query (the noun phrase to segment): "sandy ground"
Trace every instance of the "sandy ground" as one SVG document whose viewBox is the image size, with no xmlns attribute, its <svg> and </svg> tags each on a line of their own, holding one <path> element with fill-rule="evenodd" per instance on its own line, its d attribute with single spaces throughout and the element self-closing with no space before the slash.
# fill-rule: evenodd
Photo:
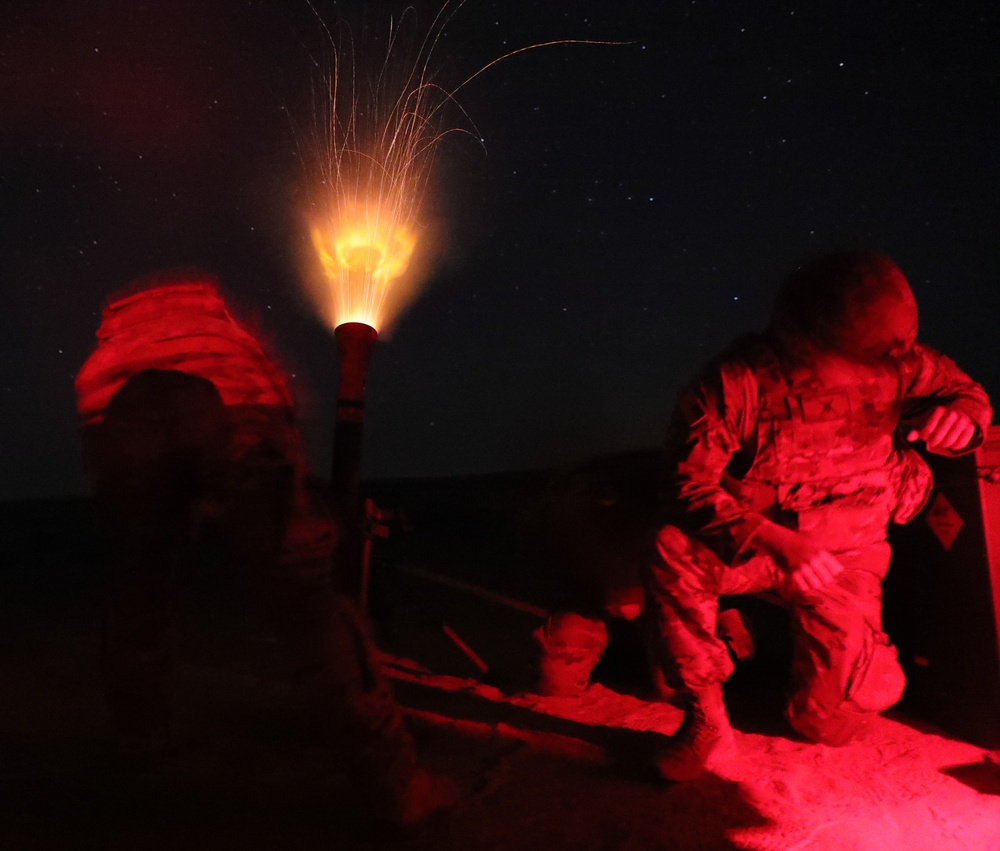
<svg viewBox="0 0 1000 851">
<path fill-rule="evenodd" d="M 192 585 L 182 597 L 176 755 L 151 772 L 131 775 L 116 769 L 99 684 L 100 602 L 95 585 L 95 552 L 86 542 L 86 512 L 45 506 L 3 515 L 0 532 L 0 649 L 0 850 L 32 849 L 403 849 L 409 851 L 740 849 L 863 851 L 997 851 L 1000 847 L 1000 771 L 980 748 L 897 711 L 877 720 L 867 740 L 838 750 L 797 741 L 781 719 L 781 665 L 768 667 L 762 660 L 740 666 L 727 686 L 727 704 L 738 732 L 736 753 L 698 781 L 673 785 L 656 780 L 648 757 L 680 721 L 677 709 L 647 700 L 628 642 L 613 644 L 589 691 L 579 699 L 542 699 L 531 694 L 532 633 L 540 615 L 441 584 L 374 580 L 375 635 L 427 766 L 455 778 L 464 794 L 455 809 L 403 835 L 375 831 L 362 817 L 335 759 L 308 737 L 284 684 L 278 650 L 238 590 Z M 538 585 L 539 577 L 520 575 L 501 538 L 488 542 L 477 534 L 466 550 L 420 563 L 445 573 L 471 564 L 465 580 L 506 579 L 502 590 L 515 596 Z M 456 636 L 476 652 L 479 665 L 457 647 Z M 449 502 L 445 530 L 456 528 Z"/>
<path fill-rule="evenodd" d="M 698 781 L 674 786 L 657 781 L 649 769 L 648 754 L 680 723 L 677 710 L 596 682 L 581 699 L 546 699 L 513 690 L 513 663 L 530 643 L 531 616 L 484 603 L 462 607 L 468 622 L 451 625 L 488 664 L 484 674 L 436 626 L 441 609 L 410 610 L 384 642 L 413 652 L 385 658 L 427 765 L 456 779 L 464 792 L 458 807 L 404 835 L 377 833 L 356 815 L 347 783 L 330 757 L 303 733 L 281 681 L 275 646 L 242 610 L 220 608 L 218 597 L 188 602 L 179 683 L 179 750 L 157 770 L 134 776 L 114 769 L 97 680 L 98 636 L 95 599 L 36 592 L 7 601 L 1 622 L 3 699 L 0 720 L 0 849 L 379 849 L 644 849 L 836 849 L 840 851 L 983 851 L 1000 848 L 1000 769 L 984 759 L 984 751 L 898 714 L 879 719 L 867 741 L 839 749 L 801 743 L 783 727 L 777 702 L 748 690 L 730 692 L 734 721 L 739 729 L 737 753 Z"/>
</svg>

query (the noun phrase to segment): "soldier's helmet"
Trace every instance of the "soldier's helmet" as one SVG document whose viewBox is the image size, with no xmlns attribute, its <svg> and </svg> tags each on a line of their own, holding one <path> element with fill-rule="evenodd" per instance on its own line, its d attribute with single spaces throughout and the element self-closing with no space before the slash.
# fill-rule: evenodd
<svg viewBox="0 0 1000 851">
<path fill-rule="evenodd" d="M 818 350 L 835 352 L 852 360 L 867 362 L 901 356 L 911 349 L 916 339 L 918 320 L 916 302 L 905 276 L 891 258 L 873 251 L 840 251 L 821 256 L 800 266 L 782 282 L 775 303 L 771 327 L 780 338 L 790 342 L 804 342 Z"/>
</svg>

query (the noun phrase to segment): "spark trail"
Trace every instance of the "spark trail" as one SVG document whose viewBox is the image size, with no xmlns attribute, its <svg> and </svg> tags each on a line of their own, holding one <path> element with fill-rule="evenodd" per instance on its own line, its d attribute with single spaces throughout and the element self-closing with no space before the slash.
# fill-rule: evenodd
<svg viewBox="0 0 1000 851">
<path fill-rule="evenodd" d="M 452 134 L 467 134 L 481 144 L 479 134 L 455 97 L 462 88 L 503 60 L 533 49 L 561 44 L 611 44 L 615 43 L 567 39 L 524 46 L 492 60 L 452 89 L 438 83 L 433 70 L 435 54 L 448 23 L 467 0 L 445 0 L 425 33 L 408 42 L 416 25 L 412 6 L 390 24 L 387 44 L 376 68 L 365 67 L 372 58 L 355 44 L 351 28 L 342 20 L 333 33 L 310 2 L 333 55 L 314 104 L 315 143 L 311 148 L 306 217 L 314 253 L 307 262 L 307 277 L 319 315 L 331 329 L 350 321 L 369 325 L 383 335 L 414 297 L 433 260 L 434 241 L 429 226 L 421 221 L 421 208 L 429 190 L 435 159 L 443 139 Z"/>
</svg>

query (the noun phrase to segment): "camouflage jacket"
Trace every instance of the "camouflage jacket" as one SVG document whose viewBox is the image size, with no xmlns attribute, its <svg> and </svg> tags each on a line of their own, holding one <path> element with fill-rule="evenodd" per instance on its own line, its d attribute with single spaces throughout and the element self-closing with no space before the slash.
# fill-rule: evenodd
<svg viewBox="0 0 1000 851">
<path fill-rule="evenodd" d="M 993 414 L 985 391 L 945 356 L 919 343 L 900 361 L 875 369 L 859 369 L 856 376 L 833 383 L 821 379 L 815 369 L 782 358 L 778 345 L 765 335 L 740 339 L 680 395 L 668 435 L 661 520 L 703 540 L 726 561 L 752 551 L 752 538 L 763 517 L 812 533 L 830 551 L 842 551 L 884 540 L 888 522 L 908 522 L 923 506 L 931 487 L 930 469 L 900 434 L 907 421 L 939 404 L 963 411 L 976 423 L 978 433 L 966 452 L 981 443 Z"/>
</svg>

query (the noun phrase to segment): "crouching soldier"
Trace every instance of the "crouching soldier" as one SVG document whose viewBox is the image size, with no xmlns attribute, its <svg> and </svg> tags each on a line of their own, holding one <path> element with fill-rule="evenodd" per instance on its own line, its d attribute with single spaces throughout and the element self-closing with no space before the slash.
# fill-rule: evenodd
<svg viewBox="0 0 1000 851">
<path fill-rule="evenodd" d="M 948 358 L 917 342 L 917 305 L 904 275 L 890 259 L 868 251 L 827 255 L 798 269 L 782 283 L 768 331 L 741 339 L 715 360 L 679 399 L 669 432 L 662 509 L 653 555 L 643 571 L 648 610 L 657 624 L 668 682 L 676 688 L 686 710 L 681 727 L 656 760 L 663 778 L 680 781 L 698 775 L 733 739 L 721 688 L 733 664 L 716 630 L 719 596 L 775 591 L 789 609 L 793 652 L 788 721 L 806 739 L 838 746 L 864 734 L 866 720 L 897 702 L 906 684 L 894 650 L 882 628 L 881 585 L 890 563 L 887 524 L 907 522 L 922 508 L 931 488 L 930 470 L 911 446 L 921 441 L 929 452 L 949 456 L 969 452 L 982 442 L 992 415 L 986 393 Z"/>
</svg>

